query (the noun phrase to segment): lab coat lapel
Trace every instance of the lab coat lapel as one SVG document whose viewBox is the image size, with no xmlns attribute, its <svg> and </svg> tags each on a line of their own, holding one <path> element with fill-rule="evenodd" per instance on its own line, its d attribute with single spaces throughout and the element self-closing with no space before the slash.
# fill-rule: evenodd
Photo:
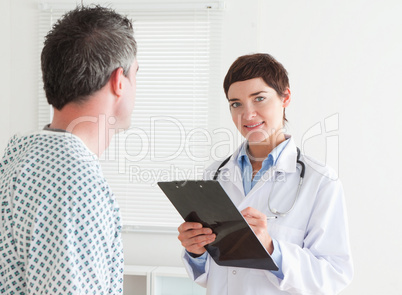
<svg viewBox="0 0 402 295">
<path fill-rule="evenodd" d="M 280 156 L 277 161 L 276 168 L 277 171 L 280 171 L 286 173 L 292 173 L 296 172 L 296 168 L 297 166 L 296 162 L 297 158 L 297 150 L 296 146 L 292 137 L 291 137 L 289 142 L 282 152 Z"/>
<path fill-rule="evenodd" d="M 228 167 L 229 171 L 234 171 L 230 174 L 229 178 L 231 183 L 233 183 L 238 190 L 244 195 L 244 191 L 242 177 L 240 169 L 236 163 L 235 161 L 230 161 L 230 163 L 228 163 Z"/>
<path fill-rule="evenodd" d="M 251 190 L 247 196 L 248 197 L 255 193 L 256 192 L 267 182 L 272 180 L 276 171 L 274 167 L 272 167 L 266 171 L 261 178 L 255 185 Z"/>
<path fill-rule="evenodd" d="M 221 168 L 220 177 L 221 181 L 224 183 L 225 181 L 229 181 L 231 183 L 238 189 L 240 193 L 244 196 L 244 192 L 242 176 L 240 169 L 237 164 L 237 159 L 239 151 L 240 151 L 241 145 L 240 146 L 233 154 L 228 162 Z"/>
</svg>

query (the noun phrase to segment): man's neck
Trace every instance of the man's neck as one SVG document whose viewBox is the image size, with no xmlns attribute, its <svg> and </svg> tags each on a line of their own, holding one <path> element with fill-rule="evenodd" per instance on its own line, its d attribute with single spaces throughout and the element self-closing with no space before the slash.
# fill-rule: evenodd
<svg viewBox="0 0 402 295">
<path fill-rule="evenodd" d="M 91 151 L 100 157 L 110 143 L 111 136 L 109 136 L 110 130 L 113 129 L 108 123 L 109 115 L 102 113 L 95 108 L 80 108 L 79 106 L 70 104 L 65 106 L 62 110 L 54 110 L 54 116 L 52 122 L 49 127 L 52 129 L 61 129 L 71 133 L 79 137 Z"/>
</svg>

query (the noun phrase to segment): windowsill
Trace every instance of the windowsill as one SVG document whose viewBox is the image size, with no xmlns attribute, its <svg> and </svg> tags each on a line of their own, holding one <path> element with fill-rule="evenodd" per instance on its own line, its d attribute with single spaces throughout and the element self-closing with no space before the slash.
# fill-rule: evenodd
<svg viewBox="0 0 402 295">
<path fill-rule="evenodd" d="M 124 225 L 122 228 L 122 233 L 138 233 L 167 234 L 173 234 L 177 235 L 178 234 L 177 227 L 169 226 L 171 227 L 165 226 L 150 226 L 136 225 L 138 226 L 132 225 Z"/>
</svg>

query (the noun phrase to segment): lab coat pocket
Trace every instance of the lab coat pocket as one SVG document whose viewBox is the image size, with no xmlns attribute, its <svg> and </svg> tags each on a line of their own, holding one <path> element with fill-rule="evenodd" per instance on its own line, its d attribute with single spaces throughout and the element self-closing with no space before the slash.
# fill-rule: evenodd
<svg viewBox="0 0 402 295">
<path fill-rule="evenodd" d="M 268 224 L 268 232 L 272 238 L 273 238 L 279 241 L 284 241 L 292 243 L 298 245 L 302 248 L 304 241 L 304 231 L 300 229 L 294 228 L 274 222 Z"/>
</svg>

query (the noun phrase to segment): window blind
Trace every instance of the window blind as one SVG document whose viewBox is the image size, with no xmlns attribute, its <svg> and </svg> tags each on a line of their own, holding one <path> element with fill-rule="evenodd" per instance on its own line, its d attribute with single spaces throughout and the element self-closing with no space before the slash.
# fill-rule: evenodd
<svg viewBox="0 0 402 295">
<path fill-rule="evenodd" d="M 219 113 L 213 101 L 221 96 L 220 54 L 221 52 L 222 2 L 198 3 L 154 5 L 147 3 L 113 7 L 133 20 L 134 34 L 138 47 L 137 57 L 140 69 L 137 75 L 137 95 L 131 128 L 116 135 L 100 160 L 104 174 L 118 200 L 122 214 L 124 229 L 129 230 L 160 231 L 170 231 L 177 228 L 182 219 L 157 185 L 157 181 L 165 181 L 187 179 L 201 179 L 203 170 L 210 159 L 211 137 L 211 126 L 215 126 Z M 43 6 L 40 12 L 40 51 L 43 45 L 43 37 L 50 29 L 52 25 L 68 8 Z M 39 128 L 50 122 L 52 114 L 51 109 L 46 101 L 40 80 L 39 95 Z"/>
</svg>

